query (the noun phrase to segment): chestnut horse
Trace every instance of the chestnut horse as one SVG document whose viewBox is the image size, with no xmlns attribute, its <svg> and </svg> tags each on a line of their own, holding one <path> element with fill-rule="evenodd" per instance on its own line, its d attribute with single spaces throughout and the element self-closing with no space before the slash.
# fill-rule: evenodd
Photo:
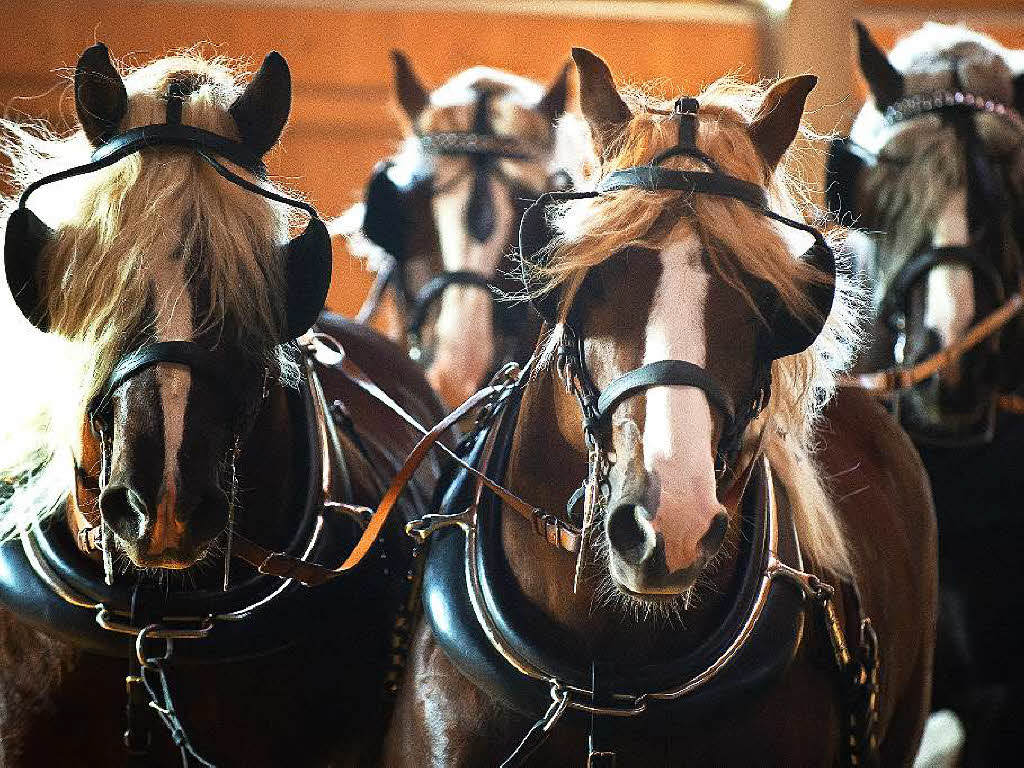
<svg viewBox="0 0 1024 768">
<path fill-rule="evenodd" d="M 830 398 L 856 338 L 855 297 L 823 236 L 798 219 L 797 186 L 787 172 L 787 149 L 797 134 L 812 75 L 782 80 L 767 90 L 725 78 L 672 108 L 640 93 L 619 94 L 602 59 L 575 48 L 583 108 L 602 166 L 593 191 L 543 197 L 524 217 L 521 246 L 531 295 L 552 325 L 525 372 L 491 399 L 469 459 L 508 488 L 497 497 L 463 475 L 447 494 L 442 512 L 411 526 L 413 533 L 432 535 L 424 580 L 424 620 L 416 630 L 405 681 L 384 749 L 388 766 L 567 765 L 748 765 L 911 764 L 927 716 L 936 606 L 935 526 L 926 477 L 910 441 L 868 396 L 853 390 Z M 806 233 L 815 239 L 805 262 L 792 253 Z"/>
<path fill-rule="evenodd" d="M 497 295 L 517 289 L 509 275 L 519 222 L 526 206 L 546 190 L 565 186 L 569 179 L 560 168 L 559 135 L 565 132 L 554 124 L 565 112 L 568 66 L 564 67 L 546 90 L 531 80 L 489 67 L 474 67 L 459 73 L 431 92 L 422 84 L 404 53 L 393 52 L 395 94 L 407 139 L 398 155 L 379 164 L 368 184 L 365 203 L 358 231 L 349 235 L 350 248 L 378 272 L 377 285 L 359 318 L 366 321 L 387 284 L 393 285 L 394 303 L 387 303 L 387 334 L 400 343 L 408 343 L 411 354 L 427 368 L 427 378 L 452 408 L 467 399 L 493 371 L 509 360 L 525 361 L 536 342 L 540 321 L 525 303 L 496 302 Z"/>
<path fill-rule="evenodd" d="M 865 385 L 886 398 L 918 447 L 932 483 L 938 521 L 942 605 L 936 661 L 934 707 L 954 709 L 966 726 L 965 763 L 988 764 L 1015 748 L 1024 732 L 1024 675 L 1015 657 L 1024 624 L 1024 602 L 1004 586 L 1024 578 L 1018 545 L 1024 535 L 1020 508 L 1024 479 L 1016 463 L 1024 454 L 1024 303 L 1022 296 L 1024 234 L 1024 76 L 1019 69 L 1019 51 L 1008 51 L 991 38 L 960 26 L 929 24 L 903 39 L 887 56 L 861 24 L 856 25 L 861 65 L 872 96 L 859 112 L 848 139 L 835 140 L 830 156 L 828 197 L 844 223 L 865 230 L 854 237 L 857 266 L 873 293 L 872 343 L 857 366 L 864 372 L 851 383 Z"/>
<path fill-rule="evenodd" d="M 362 569 L 312 590 L 267 572 L 274 552 L 333 565 L 347 553 L 367 523 L 363 507 L 376 503 L 389 477 L 413 444 L 411 430 L 385 403 L 388 396 L 422 421 L 434 422 L 443 410 L 419 370 L 398 347 L 361 326 L 328 317 L 306 335 L 322 309 L 331 273 L 330 237 L 311 206 L 287 196 L 266 178 L 262 157 L 279 139 L 290 110 L 290 74 L 284 58 L 272 52 L 246 89 L 223 62 L 184 55 L 159 59 L 122 77 L 101 43 L 83 53 L 73 78 L 80 130 L 62 139 L 39 127 L 4 122 L 3 145 L 25 190 L 19 204 L 8 206 L 4 261 L 11 298 L 3 298 L 3 336 L 8 348 L 0 409 L 2 460 L 0 468 L 0 699 L 0 761 L 5 765 L 275 765 L 373 762 L 387 713 L 385 699 L 410 588 L 408 538 L 393 524 Z M 435 472 L 425 467 L 409 499 L 407 515 L 418 511 L 432 492 Z M 310 216 L 303 233 L 288 241 L 288 210 L 300 208 Z"/>
</svg>

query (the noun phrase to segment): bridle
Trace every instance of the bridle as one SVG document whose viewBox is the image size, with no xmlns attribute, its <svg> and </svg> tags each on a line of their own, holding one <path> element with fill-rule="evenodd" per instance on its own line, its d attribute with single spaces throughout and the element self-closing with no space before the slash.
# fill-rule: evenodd
<svg viewBox="0 0 1024 768">
<path fill-rule="evenodd" d="M 896 404 L 900 395 L 937 374 L 944 368 L 957 363 L 969 352 L 997 335 L 1024 312 L 1023 265 L 1017 264 L 1017 284 L 1007 288 L 1000 271 L 988 256 L 969 246 L 924 248 L 907 260 L 893 278 L 880 304 L 880 316 L 894 337 L 896 365 L 882 370 L 847 376 L 840 380 L 841 385 L 865 389 Z M 938 351 L 913 364 L 904 364 L 902 352 L 906 330 L 906 310 L 910 291 L 937 265 L 962 265 L 990 288 L 998 306 L 972 325 L 965 334 Z M 1003 120 L 1024 137 L 1024 119 L 1016 108 L 956 88 L 907 96 L 886 109 L 883 122 L 890 127 L 934 114 L 953 124 L 968 145 L 968 179 L 983 187 L 990 182 L 982 166 L 986 161 L 977 158 L 977 137 L 970 117 L 975 114 L 990 114 Z M 857 165 L 868 167 L 887 160 L 881 152 L 876 154 L 847 138 L 832 143 L 827 178 L 830 189 L 830 207 L 844 217 L 849 215 L 853 199 L 840 200 L 833 189 L 845 192 L 851 182 L 841 177 Z M 998 400 L 999 408 L 1020 412 L 1019 397 L 1003 393 Z M 991 190 L 982 189 L 983 196 L 992 197 Z M 984 217 L 988 211 L 976 211 L 975 216 Z M 846 196 L 855 197 L 851 189 Z M 997 204 L 993 198 L 988 204 Z"/>
<path fill-rule="evenodd" d="M 470 237 L 481 244 L 493 236 L 496 215 L 491 190 L 493 180 L 501 181 L 507 188 L 520 213 L 544 191 L 563 190 L 571 183 L 565 171 L 557 171 L 549 176 L 547 190 L 533 190 L 504 172 L 500 160 L 539 162 L 550 150 L 515 137 L 496 135 L 488 115 L 490 92 L 477 91 L 472 128 L 468 131 L 417 133 L 415 139 L 425 156 L 455 158 L 469 161 L 465 168 L 440 184 L 435 182 L 430 172 L 422 169 L 412 174 L 408 193 L 415 188 L 431 199 L 453 188 L 469 176 L 473 180 L 465 216 L 465 224 Z M 356 319 L 360 322 L 369 322 L 377 311 L 387 287 L 393 283 L 409 308 L 405 331 L 410 354 L 417 360 L 422 356 L 423 331 L 432 310 L 448 288 L 455 286 L 478 288 L 485 291 L 495 304 L 496 316 L 502 335 L 513 338 L 523 335 L 526 320 L 520 308 L 497 301 L 504 276 L 500 271 L 490 275 L 471 270 L 441 270 L 415 294 L 410 291 L 405 273 L 407 253 L 389 252 L 390 260 L 380 271 Z M 393 222 L 376 223 L 376 218 L 369 215 L 363 229 L 368 238 L 386 250 L 401 251 L 380 229 L 384 226 L 393 226 Z M 390 174 L 393 166 L 386 164 L 377 170 L 368 187 L 367 206 L 373 205 L 373 189 L 381 174 Z M 397 204 L 408 208 L 408 201 L 404 196 Z M 390 187 L 400 186 L 392 180 Z"/>
</svg>

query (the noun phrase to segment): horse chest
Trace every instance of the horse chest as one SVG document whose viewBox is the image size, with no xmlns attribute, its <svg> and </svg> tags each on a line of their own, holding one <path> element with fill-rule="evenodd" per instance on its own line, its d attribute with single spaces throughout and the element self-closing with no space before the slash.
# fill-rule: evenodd
<svg viewBox="0 0 1024 768">
<path fill-rule="evenodd" d="M 339 663 L 339 651 L 326 630 L 308 642 L 266 659 L 224 664 L 174 667 L 168 674 L 183 723 L 200 752 L 217 765 L 273 766 L 287 764 L 319 765 L 341 756 L 328 754 L 340 743 L 350 745 L 354 753 L 366 747 L 365 739 L 374 732 L 368 721 L 379 711 L 346 692 L 365 691 L 379 668 L 373 663 Z M 121 765 L 126 757 L 123 743 L 126 661 L 83 652 L 40 634 L 1 612 L 0 625 L 4 662 L 0 668 L 0 764 L 7 766 L 75 765 L 80 766 Z M 180 752 L 155 718 L 151 724 L 153 744 L 144 764 L 155 766 L 180 766 Z M 349 731 L 351 738 L 338 740 L 341 731 Z"/>
</svg>

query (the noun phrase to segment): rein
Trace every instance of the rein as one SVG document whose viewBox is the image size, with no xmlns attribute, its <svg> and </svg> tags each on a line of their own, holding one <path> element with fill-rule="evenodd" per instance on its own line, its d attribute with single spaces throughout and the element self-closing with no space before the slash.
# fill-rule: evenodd
<svg viewBox="0 0 1024 768">
<path fill-rule="evenodd" d="M 839 386 L 864 389 L 881 396 L 896 394 L 912 387 L 929 378 L 948 365 L 958 362 L 966 353 L 1001 330 L 1006 324 L 1024 312 L 1024 294 L 1016 292 L 999 307 L 970 328 L 963 336 L 946 347 L 915 364 L 908 366 L 896 366 L 878 371 L 841 377 Z"/>
</svg>

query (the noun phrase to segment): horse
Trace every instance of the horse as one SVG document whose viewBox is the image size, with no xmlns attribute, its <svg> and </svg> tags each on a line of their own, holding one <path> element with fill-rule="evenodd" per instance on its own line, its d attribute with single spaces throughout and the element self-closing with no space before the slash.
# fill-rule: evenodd
<svg viewBox="0 0 1024 768">
<path fill-rule="evenodd" d="M 372 765 L 380 740 L 409 602 L 411 546 L 397 524 L 384 528 L 364 566 L 337 579 L 334 566 L 363 534 L 367 514 L 416 437 L 401 415 L 432 423 L 444 410 L 420 372 L 400 348 L 363 326 L 320 314 L 331 277 L 331 238 L 314 209 L 267 178 L 262 158 L 279 140 L 290 111 L 291 79 L 285 58 L 271 52 L 246 87 L 229 62 L 188 52 L 155 60 L 122 76 L 103 43 L 84 51 L 73 73 L 78 129 L 63 138 L 42 125 L 3 122 L 2 144 L 23 195 L 5 203 L 5 292 L 0 310 L 8 352 L 0 408 L 0 632 L 1 760 L 4 765 Z M 425 508 L 438 472 L 424 466 L 402 504 L 410 516 Z M 289 239 L 291 209 L 309 215 L 303 233 Z M 302 566 L 316 590 L 286 576 Z"/>
<path fill-rule="evenodd" d="M 424 576 L 423 608 L 383 755 L 388 766 L 549 765 L 910 765 L 928 715 L 937 589 L 935 525 L 926 475 L 908 437 L 870 397 L 857 390 L 835 392 L 836 377 L 848 366 L 858 337 L 858 294 L 823 235 L 803 221 L 789 147 L 798 132 L 813 75 L 784 79 L 767 89 L 728 78 L 672 105 L 639 91 L 618 92 L 608 66 L 595 54 L 576 48 L 581 105 L 600 164 L 585 190 L 544 196 L 523 217 L 520 248 L 525 289 L 548 322 L 532 360 L 489 390 L 465 452 L 472 471 L 459 469 L 436 514 L 410 524 L 409 531 L 430 541 Z M 815 242 L 802 259 L 794 253 L 809 233 Z"/>
<path fill-rule="evenodd" d="M 452 408 L 467 399 L 496 368 L 511 360 L 523 361 L 534 348 L 540 323 L 525 303 L 496 302 L 497 295 L 511 293 L 518 284 L 508 276 L 519 221 L 527 204 L 543 192 L 569 184 L 561 157 L 567 151 L 558 138 L 566 132 L 554 125 L 566 110 L 568 64 L 557 74 L 548 87 L 508 72 L 479 65 L 461 72 L 430 93 L 403 52 L 392 52 L 396 98 L 406 138 L 399 154 L 377 165 L 366 189 L 365 204 L 352 209 L 360 225 L 349 235 L 350 246 L 379 276 L 359 319 L 369 319 L 388 283 L 394 286 L 394 303 L 388 304 L 387 332 L 427 368 L 427 378 Z"/>
<path fill-rule="evenodd" d="M 834 141 L 828 162 L 828 198 L 844 224 L 862 230 L 854 240 L 857 270 L 872 290 L 871 338 L 852 383 L 883 395 L 917 445 L 930 476 L 938 519 L 941 584 L 940 641 L 936 662 L 935 709 L 952 708 L 966 724 L 965 760 L 969 764 L 1006 754 L 1019 740 L 1024 680 L 1012 655 L 1023 629 L 1024 604 L 1003 586 L 1024 576 L 1014 545 L 1024 533 L 1018 506 L 1024 487 L 1013 457 L 1024 455 L 1024 425 L 1020 403 L 1024 334 L 1021 257 L 1024 244 L 1024 174 L 1022 170 L 1024 83 L 1015 52 L 965 27 L 928 24 L 900 41 L 888 56 L 858 23 L 859 60 L 871 97 L 856 116 L 849 138 Z"/>
</svg>

